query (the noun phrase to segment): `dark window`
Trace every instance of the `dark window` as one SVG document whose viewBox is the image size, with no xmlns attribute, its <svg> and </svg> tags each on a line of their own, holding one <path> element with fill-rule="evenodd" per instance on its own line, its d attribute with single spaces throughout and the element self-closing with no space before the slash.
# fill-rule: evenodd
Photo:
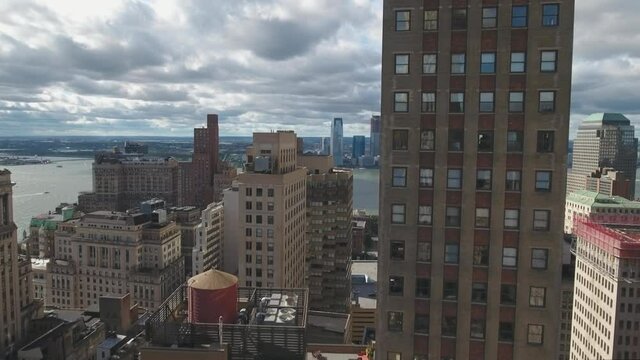
<svg viewBox="0 0 640 360">
<path fill-rule="evenodd" d="M 494 112 L 494 93 L 492 92 L 481 92 L 480 95 L 479 111 L 482 112 Z"/>
<path fill-rule="evenodd" d="M 541 51 L 540 60 L 540 72 L 555 72 L 557 68 L 557 50 L 551 50 L 549 51 Z"/>
<path fill-rule="evenodd" d="M 521 189 L 521 173 L 520 171 L 512 170 L 508 170 L 506 173 L 506 191 L 520 191 Z"/>
<path fill-rule="evenodd" d="M 539 112 L 547 113 L 550 112 L 554 112 L 555 110 L 555 91 L 540 91 L 539 94 Z"/>
<path fill-rule="evenodd" d="M 450 101 L 449 112 L 454 113 L 460 113 L 464 112 L 464 92 L 455 92 L 450 94 Z"/>
<path fill-rule="evenodd" d="M 502 341 L 513 341 L 514 330 L 513 323 L 509 322 L 500 322 L 499 325 L 499 340 Z"/>
<path fill-rule="evenodd" d="M 546 27 L 554 26 L 558 26 L 559 22 L 559 4 L 542 4 L 542 25 Z"/>
<path fill-rule="evenodd" d="M 477 170 L 476 185 L 476 189 L 481 190 L 491 190 L 492 184 L 492 171 L 487 169 L 479 169 L 481 170 Z"/>
<path fill-rule="evenodd" d="M 476 245 L 474 247 L 473 260 L 473 264 L 476 265 L 484 266 L 488 266 L 489 258 L 489 247 L 485 245 Z"/>
<path fill-rule="evenodd" d="M 403 331 L 403 313 L 401 312 L 393 311 L 389 311 L 387 320 L 388 326 L 388 331 L 393 332 L 399 332 Z"/>
<path fill-rule="evenodd" d="M 538 192 L 546 192 L 551 191 L 551 184 L 552 172 L 550 171 L 536 171 L 536 175 L 535 190 Z"/>
<path fill-rule="evenodd" d="M 421 111 L 427 113 L 432 113 L 436 112 L 436 93 L 434 92 L 423 92 L 422 95 L 422 102 Z"/>
<path fill-rule="evenodd" d="M 424 334 L 428 334 L 429 326 L 429 317 L 426 315 L 422 315 L 416 314 L 415 317 L 415 333 Z"/>
<path fill-rule="evenodd" d="M 511 55 L 511 62 L 510 71 L 513 73 L 524 73 L 526 70 L 526 53 L 522 52 L 512 52 Z"/>
<path fill-rule="evenodd" d="M 482 53 L 481 56 L 481 65 L 480 72 L 483 73 L 495 73 L 496 69 L 496 53 L 494 52 L 490 52 L 486 53 Z"/>
<path fill-rule="evenodd" d="M 395 74 L 409 74 L 410 55 L 408 54 L 396 54 L 395 57 Z"/>
<path fill-rule="evenodd" d="M 409 110 L 408 105 L 409 107 L 409 96 L 408 92 L 397 92 L 395 93 L 394 94 L 394 112 L 408 112 Z"/>
<path fill-rule="evenodd" d="M 458 291 L 457 282 L 444 281 L 443 286 L 443 299 L 446 300 L 455 300 L 457 299 Z"/>
<path fill-rule="evenodd" d="M 473 283 L 472 286 L 472 302 L 481 303 L 486 303 L 487 299 L 487 284 L 485 283 Z"/>
<path fill-rule="evenodd" d="M 421 298 L 429 298 L 430 296 L 430 279 L 426 278 L 416 278 L 416 297 Z"/>
<path fill-rule="evenodd" d="M 256 191 L 256 196 L 260 197 L 263 196 L 263 189 L 261 188 L 257 188 Z"/>
<path fill-rule="evenodd" d="M 391 252 L 390 256 L 391 260 L 404 260 L 405 256 L 405 245 L 404 241 L 391 241 L 390 248 Z"/>
<path fill-rule="evenodd" d="M 554 146 L 554 131 L 537 131 L 537 152 L 544 153 L 553 152 Z"/>
<path fill-rule="evenodd" d="M 457 244 L 445 244 L 445 255 L 444 262 L 448 264 L 457 264 L 459 260 L 459 245 Z"/>
<path fill-rule="evenodd" d="M 457 227 L 460 226 L 460 208 L 458 207 L 447 207 L 446 210 L 445 226 Z"/>
<path fill-rule="evenodd" d="M 395 14 L 395 30 L 398 31 L 406 31 L 410 30 L 410 22 L 411 12 L 408 10 L 403 10 L 399 11 L 396 11 Z"/>
<path fill-rule="evenodd" d="M 470 332 L 470 337 L 476 339 L 484 339 L 485 337 L 485 320 L 483 319 L 472 319 L 471 321 Z"/>
<path fill-rule="evenodd" d="M 442 336 L 456 336 L 457 323 L 457 319 L 456 317 L 448 316 L 444 316 L 442 322 Z"/>
<path fill-rule="evenodd" d="M 486 7 L 482 9 L 482 27 L 485 28 L 493 28 L 497 27 L 497 8 L 495 7 Z"/>
<path fill-rule="evenodd" d="M 269 197 L 273 197 L 274 195 L 274 189 L 267 189 L 267 196 Z"/>
<path fill-rule="evenodd" d="M 252 196 L 252 188 L 246 188 L 245 191 L 245 195 L 248 196 Z"/>
<path fill-rule="evenodd" d="M 501 288 L 500 303 L 503 305 L 515 305 L 516 303 L 516 285 L 501 284 Z"/>
<path fill-rule="evenodd" d="M 408 150 L 408 130 L 393 130 L 393 150 Z"/>
<path fill-rule="evenodd" d="M 536 231 L 548 231 L 549 229 L 550 215 L 550 210 L 534 210 L 533 217 L 534 215 L 534 220 L 533 229 Z"/>
<path fill-rule="evenodd" d="M 420 134 L 421 135 L 420 142 L 420 149 L 423 150 L 435 150 L 435 130 L 422 130 Z"/>
<path fill-rule="evenodd" d="M 463 151 L 464 149 L 464 131 L 462 130 L 450 129 L 448 133 L 449 140 L 448 145 L 449 152 L 450 151 Z"/>
<path fill-rule="evenodd" d="M 524 111 L 524 92 L 516 91 L 518 92 L 510 92 L 509 95 L 509 112 L 515 113 L 519 113 Z"/>
<path fill-rule="evenodd" d="M 523 148 L 523 135 L 521 131 L 508 131 L 507 134 L 507 152 L 521 152 Z"/>
<path fill-rule="evenodd" d="M 466 57 L 464 53 L 458 54 L 452 54 L 451 57 L 451 74 L 464 74 L 465 72 L 466 67 L 465 62 L 466 64 L 465 57 Z"/>
<path fill-rule="evenodd" d="M 397 295 L 401 296 L 403 295 L 404 283 L 404 278 L 401 276 L 390 276 L 389 279 L 389 294 L 392 295 Z"/>
<path fill-rule="evenodd" d="M 395 187 L 406 187 L 407 181 L 407 168 L 403 167 L 393 167 L 392 170 L 392 186 Z"/>
<path fill-rule="evenodd" d="M 467 9 L 453 9 L 452 16 L 452 29 L 457 30 L 462 30 L 467 28 Z"/>
<path fill-rule="evenodd" d="M 493 131 L 479 131 L 478 134 L 478 152 L 489 152 L 493 151 Z"/>
<path fill-rule="evenodd" d="M 438 30 L 438 10 L 425 10 L 424 13 L 424 30 Z"/>
<path fill-rule="evenodd" d="M 527 27 L 528 23 L 528 8 L 525 4 L 524 6 L 513 6 L 512 9 L 512 27 Z"/>
</svg>

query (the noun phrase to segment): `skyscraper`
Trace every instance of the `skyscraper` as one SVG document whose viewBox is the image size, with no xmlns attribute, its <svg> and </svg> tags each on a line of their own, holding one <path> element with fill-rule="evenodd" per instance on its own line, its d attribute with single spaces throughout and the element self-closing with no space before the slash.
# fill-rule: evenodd
<svg viewBox="0 0 640 360">
<path fill-rule="evenodd" d="M 361 136 L 353 136 L 352 149 L 352 159 L 353 164 L 357 164 L 359 158 L 365 154 L 365 137 L 360 135 Z"/>
<path fill-rule="evenodd" d="M 181 173 L 180 177 L 181 183 L 180 205 L 192 205 L 204 209 L 216 199 L 214 178 L 218 168 L 218 151 L 219 141 L 218 118 L 217 114 L 207 114 L 207 127 L 194 129 L 194 149 L 191 162 L 184 162 L 180 163 L 180 167 Z"/>
<path fill-rule="evenodd" d="M 634 199 L 637 161 L 637 140 L 634 135 L 634 127 L 624 115 L 616 113 L 598 113 L 590 116 L 580 124 L 573 147 L 573 164 L 567 178 L 567 193 L 582 190 L 599 191 L 601 187 L 604 193 L 623 196 Z M 613 180 L 601 175 L 604 169 L 621 172 L 628 184 L 624 187 L 614 186 Z"/>
<path fill-rule="evenodd" d="M 560 304 L 561 260 L 570 96 L 574 0 L 562 0 L 551 3 L 536 1 L 385 0 L 384 4 L 383 29 L 379 259 L 376 352 L 386 359 L 557 359 Z M 543 138 L 550 147 L 538 147 L 534 139 Z"/>
<path fill-rule="evenodd" d="M 372 115 L 370 122 L 370 150 L 369 154 L 374 157 L 380 155 L 380 116 Z"/>
<path fill-rule="evenodd" d="M 343 156 L 344 152 L 343 147 L 343 122 L 342 118 L 334 118 L 332 123 L 331 132 L 331 149 L 330 153 L 333 157 L 335 166 L 343 166 Z"/>
</svg>

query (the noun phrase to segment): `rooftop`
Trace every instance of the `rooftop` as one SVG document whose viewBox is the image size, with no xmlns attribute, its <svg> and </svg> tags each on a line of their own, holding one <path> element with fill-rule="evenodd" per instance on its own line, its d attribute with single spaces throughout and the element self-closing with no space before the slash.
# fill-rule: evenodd
<svg viewBox="0 0 640 360">
<path fill-rule="evenodd" d="M 640 225 L 632 225 L 608 226 L 599 224 L 586 220 L 578 220 L 577 224 L 574 228 L 574 232 L 577 237 L 594 245 L 606 252 L 616 257 L 623 258 L 640 258 Z"/>
<path fill-rule="evenodd" d="M 567 201 L 574 202 L 583 205 L 598 208 L 617 208 L 636 209 L 640 209 L 640 202 L 634 201 L 618 196 L 611 196 L 586 190 L 581 190 L 570 193 L 567 197 Z"/>
<path fill-rule="evenodd" d="M 630 120 L 621 113 L 594 113 L 584 120 L 584 122 L 592 123 L 596 123 L 604 125 L 630 125 Z"/>
</svg>

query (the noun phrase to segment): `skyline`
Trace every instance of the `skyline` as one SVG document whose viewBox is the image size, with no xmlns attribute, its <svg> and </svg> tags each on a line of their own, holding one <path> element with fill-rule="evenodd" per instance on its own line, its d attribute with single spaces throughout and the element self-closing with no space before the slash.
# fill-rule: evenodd
<svg viewBox="0 0 640 360">
<path fill-rule="evenodd" d="M 329 136 L 331 119 L 341 116 L 345 122 L 345 136 L 368 134 L 370 115 L 379 113 L 382 1 L 349 0 L 336 5 L 329 0 L 315 1 L 276 0 L 272 1 L 221 1 L 214 4 L 204 1 L 114 1 L 107 4 L 88 5 L 80 1 L 57 2 L 55 8 L 42 0 L 5 2 L 0 5 L 0 121 L 5 136 L 25 135 L 192 136 L 192 128 L 204 125 L 207 113 L 220 113 L 220 136 L 250 136 L 252 132 L 294 128 L 300 136 Z M 635 99 L 640 80 L 640 40 L 632 23 L 625 20 L 624 14 L 640 9 L 640 4 L 617 0 L 605 3 L 594 0 L 582 0 L 576 10 L 571 127 L 570 138 L 574 137 L 580 121 L 592 112 L 619 112 L 628 116 L 636 126 L 640 123 L 640 112 Z M 239 22 L 243 24 L 239 29 L 232 25 Z"/>
</svg>

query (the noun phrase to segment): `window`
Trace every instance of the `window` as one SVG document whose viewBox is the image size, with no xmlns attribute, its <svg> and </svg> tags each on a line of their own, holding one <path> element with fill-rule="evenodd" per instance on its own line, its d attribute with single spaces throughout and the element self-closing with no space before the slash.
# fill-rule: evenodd
<svg viewBox="0 0 640 360">
<path fill-rule="evenodd" d="M 395 332 L 401 332 L 403 329 L 403 313 L 401 312 L 393 311 L 389 311 L 387 320 L 388 324 L 388 331 Z"/>
<path fill-rule="evenodd" d="M 457 30 L 461 30 L 466 29 L 467 25 L 467 9 L 463 9 L 459 8 L 457 9 L 453 9 L 452 18 L 452 29 Z"/>
<path fill-rule="evenodd" d="M 433 187 L 433 176 L 434 176 L 432 168 L 420 168 L 419 176 L 419 183 L 420 187 Z"/>
<path fill-rule="evenodd" d="M 475 226 L 477 227 L 486 228 L 490 226 L 490 209 L 488 208 L 476 208 Z"/>
<path fill-rule="evenodd" d="M 505 209 L 504 216 L 504 228 L 507 229 L 517 229 L 519 225 L 519 210 L 515 209 Z"/>
<path fill-rule="evenodd" d="M 551 189 L 551 179 L 552 175 L 551 171 L 536 171 L 536 175 L 535 190 L 537 192 L 549 192 Z"/>
<path fill-rule="evenodd" d="M 495 73 L 496 69 L 496 53 L 492 52 L 488 53 L 482 53 L 481 56 L 481 62 L 480 73 Z"/>
<path fill-rule="evenodd" d="M 530 287 L 529 304 L 532 307 L 545 307 L 546 299 L 546 288 L 542 287 L 532 287 L 534 286 Z"/>
<path fill-rule="evenodd" d="M 406 31 L 410 30 L 410 22 L 411 12 L 408 10 L 403 10 L 399 11 L 395 11 L 395 30 L 398 31 Z"/>
<path fill-rule="evenodd" d="M 423 150 L 435 150 L 435 130 L 422 130 L 421 132 L 420 145 L 420 149 Z"/>
<path fill-rule="evenodd" d="M 456 317 L 448 316 L 444 316 L 442 322 L 442 336 L 456 336 L 457 323 L 457 319 Z"/>
<path fill-rule="evenodd" d="M 251 210 L 252 208 L 252 203 L 251 201 L 247 201 L 245 205 L 245 209 L 247 210 Z"/>
<path fill-rule="evenodd" d="M 444 281 L 443 286 L 443 299 L 446 300 L 456 300 L 458 291 L 457 282 Z"/>
<path fill-rule="evenodd" d="M 395 187 L 406 187 L 407 181 L 407 168 L 403 167 L 393 167 L 392 170 L 392 186 Z"/>
<path fill-rule="evenodd" d="M 390 246 L 390 256 L 391 260 L 404 260 L 405 256 L 405 245 L 404 241 L 391 241 Z"/>
<path fill-rule="evenodd" d="M 499 341 L 513 341 L 514 329 L 513 323 L 509 322 L 500 322 L 499 325 Z"/>
<path fill-rule="evenodd" d="M 389 279 L 389 294 L 392 295 L 397 295 L 401 296 L 403 295 L 404 283 L 404 278 L 401 276 L 390 276 Z"/>
<path fill-rule="evenodd" d="M 405 215 L 406 205 L 402 204 L 393 204 L 392 207 L 392 223 L 395 224 L 404 224 L 405 222 Z"/>
<path fill-rule="evenodd" d="M 554 51 L 541 51 L 540 70 L 542 72 L 555 72 L 556 70 L 557 55 L 557 51 L 553 50 Z"/>
<path fill-rule="evenodd" d="M 493 151 L 493 131 L 479 131 L 478 134 L 478 152 L 489 152 Z"/>
<path fill-rule="evenodd" d="M 471 297 L 472 302 L 479 303 L 486 303 L 487 301 L 487 284 L 485 283 L 473 283 L 472 286 L 472 299 Z"/>
<path fill-rule="evenodd" d="M 559 4 L 542 4 L 542 26 L 549 27 L 558 26 L 559 22 Z"/>
<path fill-rule="evenodd" d="M 408 106 L 408 92 L 398 92 L 394 93 L 394 111 L 397 112 L 407 112 L 409 111 Z"/>
<path fill-rule="evenodd" d="M 510 69 L 511 73 L 524 73 L 526 70 L 526 53 L 522 52 L 512 52 L 511 55 L 511 60 Z"/>
<path fill-rule="evenodd" d="M 485 335 L 485 320 L 483 319 L 471 319 L 470 337 L 472 338 L 479 339 L 484 339 Z"/>
<path fill-rule="evenodd" d="M 546 153 L 553 152 L 554 146 L 554 131 L 537 131 L 537 152 L 542 153 Z"/>
<path fill-rule="evenodd" d="M 449 226 L 456 227 L 460 226 L 460 208 L 458 207 L 447 207 L 446 210 L 445 226 Z"/>
<path fill-rule="evenodd" d="M 531 261 L 531 267 L 534 269 L 547 269 L 548 257 L 548 249 L 540 249 L 534 248 L 533 250 L 532 248 Z"/>
<path fill-rule="evenodd" d="M 429 324 L 429 317 L 426 315 L 422 315 L 416 314 L 415 317 L 415 333 L 424 334 L 428 334 Z"/>
<path fill-rule="evenodd" d="M 454 113 L 460 113 L 464 112 L 464 92 L 460 93 L 456 92 L 457 93 L 451 93 L 450 96 L 450 101 L 449 112 Z"/>
<path fill-rule="evenodd" d="M 438 10 L 425 10 L 424 13 L 424 30 L 438 30 Z"/>
<path fill-rule="evenodd" d="M 525 4 L 525 6 L 513 6 L 512 9 L 512 27 L 527 27 L 528 21 L 528 8 Z"/>
<path fill-rule="evenodd" d="M 431 258 L 431 243 L 425 242 L 418 242 L 417 245 L 417 261 L 424 262 L 429 262 Z"/>
<path fill-rule="evenodd" d="M 516 303 L 516 285 L 502 284 L 501 287 L 500 303 L 503 305 L 515 305 Z"/>
<path fill-rule="evenodd" d="M 483 169 L 484 170 L 477 170 L 476 185 L 476 189 L 481 190 L 491 190 L 492 183 L 491 182 L 491 177 L 492 171 Z"/>
<path fill-rule="evenodd" d="M 451 57 L 451 73 L 454 74 L 464 74 L 466 66 L 465 65 L 465 54 L 463 53 L 461 54 L 452 54 Z"/>
<path fill-rule="evenodd" d="M 512 170 L 508 170 L 506 173 L 506 186 L 505 190 L 508 191 L 520 191 L 521 189 L 521 173 L 520 171 Z"/>
<path fill-rule="evenodd" d="M 416 297 L 421 298 L 429 298 L 430 296 L 430 279 L 426 278 L 416 278 Z"/>
<path fill-rule="evenodd" d="M 408 150 L 408 130 L 393 130 L 393 150 Z"/>
<path fill-rule="evenodd" d="M 523 135 L 521 131 L 508 131 L 507 134 L 507 152 L 522 152 L 523 146 Z"/>
<path fill-rule="evenodd" d="M 530 324 L 528 325 L 528 329 L 527 340 L 528 344 L 537 345 L 541 345 L 543 342 L 543 338 L 544 326 L 542 325 L 534 324 Z"/>
<path fill-rule="evenodd" d="M 256 196 L 260 197 L 263 196 L 263 189 L 261 188 L 257 188 L 256 191 Z"/>
<path fill-rule="evenodd" d="M 448 264 L 457 264 L 459 259 L 459 245 L 457 244 L 445 244 L 445 255 L 444 262 Z"/>
<path fill-rule="evenodd" d="M 245 191 L 245 195 L 248 196 L 252 196 L 252 188 L 246 188 Z"/>
<path fill-rule="evenodd" d="M 464 147 L 464 130 L 462 130 L 450 129 L 448 133 L 449 140 L 448 143 L 448 150 L 451 151 L 463 151 Z"/>
<path fill-rule="evenodd" d="M 267 196 L 269 197 L 273 197 L 274 195 L 274 189 L 267 189 Z"/>
<path fill-rule="evenodd" d="M 508 111 L 514 113 L 519 113 L 524 111 L 524 92 L 516 91 L 509 93 L 509 100 Z"/>
<path fill-rule="evenodd" d="M 502 263 L 503 267 L 516 267 L 517 263 L 517 248 L 506 247 L 504 248 L 503 249 L 503 254 Z"/>
<path fill-rule="evenodd" d="M 436 93 L 434 92 L 423 92 L 422 95 L 422 102 L 421 111 L 427 113 L 432 113 L 436 112 Z"/>
<path fill-rule="evenodd" d="M 423 73 L 426 74 L 435 74 L 437 70 L 437 55 L 435 54 L 424 54 L 423 57 Z"/>
<path fill-rule="evenodd" d="M 462 170 L 460 169 L 448 169 L 447 178 L 447 188 L 452 189 L 459 189 L 461 188 L 462 178 Z"/>
<path fill-rule="evenodd" d="M 534 220 L 533 229 L 536 231 L 549 231 L 550 210 L 534 210 L 533 212 L 534 216 Z"/>
<path fill-rule="evenodd" d="M 247 214 L 246 216 L 245 214 L 245 222 L 248 223 L 252 223 L 252 216 L 251 214 Z"/>
<path fill-rule="evenodd" d="M 419 206 L 418 224 L 421 225 L 431 225 L 432 223 L 432 206 L 428 205 L 428 206 L 423 205 Z"/>
<path fill-rule="evenodd" d="M 489 258 L 489 247 L 485 245 L 476 245 L 475 247 L 474 245 L 473 260 L 473 265 L 488 266 Z"/>
<path fill-rule="evenodd" d="M 479 111 L 482 112 L 494 112 L 494 93 L 492 92 L 481 92 L 480 94 L 480 98 Z"/>
<path fill-rule="evenodd" d="M 542 112 L 554 112 L 555 110 L 555 91 L 541 91 L 539 94 L 539 111 Z"/>
<path fill-rule="evenodd" d="M 409 63 L 410 55 L 408 54 L 396 54 L 395 57 L 395 74 L 409 74 Z"/>
<path fill-rule="evenodd" d="M 493 28 L 497 27 L 497 8 L 495 7 L 486 7 L 482 9 L 482 28 Z"/>
</svg>

